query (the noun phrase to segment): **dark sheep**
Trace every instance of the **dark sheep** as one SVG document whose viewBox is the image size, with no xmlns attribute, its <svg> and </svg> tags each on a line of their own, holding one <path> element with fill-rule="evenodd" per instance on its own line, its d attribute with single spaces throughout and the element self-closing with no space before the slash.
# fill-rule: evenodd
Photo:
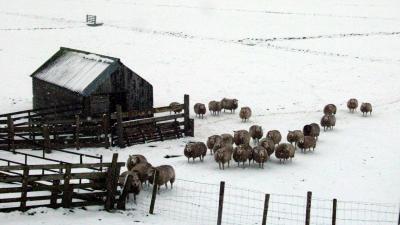
<svg viewBox="0 0 400 225">
<path fill-rule="evenodd" d="M 289 159 L 290 157 L 291 161 L 294 156 L 295 152 L 294 146 L 288 143 L 282 143 L 278 145 L 275 150 L 275 156 L 280 160 L 280 164 L 281 163 L 283 159 L 283 163 L 288 159 Z"/>
<path fill-rule="evenodd" d="M 364 117 L 364 113 L 366 117 L 367 116 L 369 111 L 370 115 L 372 115 L 372 105 L 369 103 L 362 103 L 360 107 L 360 111 L 361 111 Z"/>
<path fill-rule="evenodd" d="M 210 149 L 210 153 L 212 156 L 213 152 L 213 149 L 214 147 L 217 142 L 220 143 L 222 141 L 222 137 L 219 135 L 213 135 L 209 137 L 208 136 L 207 142 L 206 144 L 208 149 Z"/>
<path fill-rule="evenodd" d="M 270 156 L 274 153 L 275 149 L 275 145 L 273 141 L 271 140 L 273 139 L 268 138 L 264 138 L 260 140 L 259 145 L 260 146 L 266 149 L 268 154 L 268 156 Z"/>
<path fill-rule="evenodd" d="M 297 144 L 300 140 L 304 138 L 303 132 L 300 130 L 296 130 L 292 131 L 288 131 L 287 137 L 287 141 L 292 144 L 294 143 L 295 148 L 296 150 Z"/>
<path fill-rule="evenodd" d="M 238 146 L 243 144 L 248 145 L 249 145 L 250 139 L 250 135 L 248 131 L 246 130 L 237 130 L 239 131 L 234 131 L 234 135 L 233 139 L 234 143 Z"/>
<path fill-rule="evenodd" d="M 197 115 L 202 118 L 204 118 L 204 114 L 206 113 L 206 106 L 204 104 L 200 103 L 196 103 L 194 106 L 194 111 L 196 115 L 197 117 Z"/>
<path fill-rule="evenodd" d="M 352 98 L 348 100 L 347 105 L 348 108 L 350 112 L 352 112 L 356 111 L 356 110 L 358 106 L 358 100 L 354 98 Z"/>
<path fill-rule="evenodd" d="M 160 165 L 162 166 L 154 167 L 150 170 L 150 171 L 148 175 L 150 178 L 149 180 L 150 184 L 153 184 L 156 171 L 158 172 L 158 178 L 156 181 L 156 183 L 158 187 L 158 192 L 159 194 L 161 184 L 162 185 L 165 185 L 166 189 L 168 189 L 168 187 L 167 183 L 170 182 L 171 188 L 172 189 L 173 188 L 173 184 L 175 180 L 175 172 L 173 167 L 169 165 Z"/>
<path fill-rule="evenodd" d="M 336 119 L 334 115 L 324 115 L 321 119 L 321 125 L 324 129 L 325 132 L 328 129 L 333 129 L 333 127 L 334 127 L 336 123 Z"/>
<path fill-rule="evenodd" d="M 148 162 L 146 158 L 142 155 L 136 154 L 134 155 L 129 155 L 126 165 L 129 172 L 136 164 L 142 163 L 146 163 Z"/>
<path fill-rule="evenodd" d="M 253 148 L 253 160 L 259 164 L 259 167 L 264 168 L 264 163 L 268 160 L 269 156 L 269 155 L 267 151 L 264 147 L 260 146 L 257 146 Z"/>
<path fill-rule="evenodd" d="M 214 145 L 213 150 L 214 154 L 218 149 L 226 146 L 231 146 L 232 148 L 233 142 L 233 136 L 230 134 L 222 134 L 221 137 L 221 139 L 217 139 L 216 143 Z"/>
<path fill-rule="evenodd" d="M 335 115 L 337 110 L 337 107 L 333 104 L 329 104 L 325 106 L 323 112 L 324 110 L 324 114 L 327 115 L 333 115 L 331 114 Z"/>
<path fill-rule="evenodd" d="M 221 102 L 217 101 L 210 101 L 208 105 L 209 111 L 210 111 L 212 115 L 216 115 L 221 113 L 222 107 Z"/>
<path fill-rule="evenodd" d="M 243 123 L 243 121 L 246 122 L 251 117 L 252 113 L 251 109 L 248 107 L 242 107 L 240 111 L 239 116 L 241 119 Z"/>
<path fill-rule="evenodd" d="M 301 150 L 302 152 L 306 153 L 306 149 L 311 150 L 312 147 L 313 152 L 316 146 L 316 139 L 314 137 L 310 136 L 304 136 L 304 138 L 303 139 L 299 141 L 298 146 Z"/>
<path fill-rule="evenodd" d="M 233 157 L 234 161 L 238 163 L 238 168 L 239 166 L 239 165 L 242 161 L 243 167 L 243 168 L 245 167 L 245 163 L 248 159 L 249 163 L 249 167 L 252 159 L 252 148 L 248 145 L 240 145 L 236 147 L 233 152 Z"/>
<path fill-rule="evenodd" d="M 315 138 L 316 138 L 317 141 L 320 133 L 320 126 L 316 123 L 312 123 L 308 125 L 305 125 L 303 128 L 303 132 L 304 136 L 311 136 Z"/>
<path fill-rule="evenodd" d="M 175 114 L 180 113 L 181 113 L 183 109 L 180 105 L 181 105 L 181 104 L 177 102 L 174 102 L 170 103 L 169 107 L 171 108 L 170 113 L 171 115 L 173 111 Z"/>
<path fill-rule="evenodd" d="M 267 137 L 268 138 L 269 138 L 273 141 L 275 145 L 279 144 L 282 138 L 281 133 L 277 130 L 270 130 L 269 132 L 268 130 Z"/>
<path fill-rule="evenodd" d="M 225 113 L 225 110 L 229 110 L 234 113 L 235 111 L 238 107 L 238 101 L 237 99 L 233 99 L 223 98 L 221 101 L 222 110 L 223 108 Z"/>
<path fill-rule="evenodd" d="M 129 195 L 131 192 L 134 196 L 134 202 L 136 205 L 136 196 L 140 193 L 142 186 L 142 184 L 140 180 L 137 172 L 133 171 L 126 171 L 119 175 L 118 184 L 121 188 L 123 188 L 127 185 L 126 182 L 129 175 L 131 175 L 132 176 L 130 186 L 128 190 L 128 195 L 126 196 L 129 201 Z"/>
<path fill-rule="evenodd" d="M 224 167 L 225 163 L 227 163 L 229 168 L 230 164 L 230 160 L 232 159 L 232 150 L 233 152 L 232 146 L 225 146 L 219 149 L 215 152 L 214 157 L 215 161 L 219 164 L 219 169 L 221 169 L 221 167 L 224 171 Z"/>
<path fill-rule="evenodd" d="M 263 136 L 263 131 L 262 127 L 257 125 L 254 125 L 250 127 L 249 130 L 250 137 L 254 140 L 255 143 L 258 143 L 259 141 Z"/>
<path fill-rule="evenodd" d="M 202 142 L 188 142 L 190 143 L 186 144 L 184 151 L 184 155 L 188 158 L 188 163 L 190 158 L 193 158 L 193 163 L 195 160 L 195 158 L 199 157 L 202 162 L 207 152 L 207 146 Z"/>
</svg>

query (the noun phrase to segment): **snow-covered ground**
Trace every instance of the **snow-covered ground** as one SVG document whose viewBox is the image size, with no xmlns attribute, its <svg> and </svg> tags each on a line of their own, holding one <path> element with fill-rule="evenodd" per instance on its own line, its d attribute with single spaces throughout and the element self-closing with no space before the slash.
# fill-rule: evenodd
<svg viewBox="0 0 400 225">
<path fill-rule="evenodd" d="M 250 106 L 254 111 L 249 123 L 242 123 L 237 114 L 207 115 L 204 120 L 195 119 L 195 138 L 190 138 L 135 146 L 123 149 L 87 149 L 82 152 L 103 154 L 107 161 L 115 151 L 120 153 L 119 159 L 124 162 L 129 154 L 137 153 L 145 155 L 153 165 L 170 164 L 175 167 L 178 178 L 217 184 L 221 179 L 232 185 L 264 192 L 304 196 L 308 189 L 321 198 L 394 203 L 400 203 L 400 152 L 397 148 L 400 126 L 398 114 L 400 110 L 400 0 L 355 0 L 345 1 L 289 0 L 255 1 L 223 0 L 90 0 L 74 1 L 60 0 L 12 1 L 0 0 L 0 70 L 1 78 L 0 99 L 1 113 L 30 108 L 32 103 L 31 82 L 29 75 L 62 46 L 80 49 L 119 58 L 153 85 L 155 106 L 162 106 L 182 99 L 185 93 L 190 94 L 191 104 L 229 97 L 238 97 L 240 106 Z M 165 154 L 182 154 L 185 143 L 191 140 L 205 141 L 208 136 L 247 128 L 254 124 L 262 125 L 264 130 L 277 129 L 286 135 L 287 130 L 300 129 L 307 123 L 320 121 L 322 107 L 329 102 L 338 105 L 337 125 L 333 131 L 322 132 L 314 153 L 304 154 L 297 153 L 293 162 L 281 166 L 274 157 L 263 170 L 254 166 L 244 169 L 233 167 L 221 172 L 211 156 L 207 156 L 204 163 L 188 163 L 184 157 L 165 159 Z M 175 224 L 162 215 L 148 216 L 140 210 L 109 214 L 92 207 L 87 211 L 76 209 L 72 212 L 65 210 L 40 210 L 32 217 L 25 213 L 0 214 L 1 224 L 95 224 L 118 223 Z M 352 114 L 347 111 L 345 103 L 351 96 L 372 103 L 374 110 L 371 117 L 362 117 L 359 112 Z M 87 13 L 95 14 L 104 25 L 100 27 L 87 27 L 84 22 Z M 53 153 L 53 158 L 66 158 L 62 153 Z M 139 204 L 147 204 L 145 197 L 139 197 Z"/>
</svg>

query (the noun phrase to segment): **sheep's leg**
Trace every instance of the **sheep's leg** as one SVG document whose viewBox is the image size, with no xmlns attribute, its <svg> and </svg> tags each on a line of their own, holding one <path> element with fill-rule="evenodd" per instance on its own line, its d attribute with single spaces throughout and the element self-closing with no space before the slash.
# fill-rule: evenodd
<svg viewBox="0 0 400 225">
<path fill-rule="evenodd" d="M 188 157 L 188 164 L 190 162 Z"/>
<path fill-rule="evenodd" d="M 165 186 L 167 190 L 168 188 L 167 183 L 165 183 Z"/>
<path fill-rule="evenodd" d="M 222 168 L 224 171 L 224 163 L 222 163 Z"/>
<path fill-rule="evenodd" d="M 170 182 L 171 186 L 170 184 L 172 190 L 173 188 L 173 182 L 171 180 Z"/>
<path fill-rule="evenodd" d="M 134 204 L 138 204 L 136 202 L 136 194 L 134 194 Z"/>
</svg>

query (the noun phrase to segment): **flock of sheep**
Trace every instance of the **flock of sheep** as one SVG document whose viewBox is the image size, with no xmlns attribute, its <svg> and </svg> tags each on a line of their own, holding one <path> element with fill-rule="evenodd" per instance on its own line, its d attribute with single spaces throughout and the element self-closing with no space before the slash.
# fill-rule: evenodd
<svg viewBox="0 0 400 225">
<path fill-rule="evenodd" d="M 131 175 L 132 178 L 128 192 L 133 194 L 135 203 L 136 203 L 136 197 L 140 192 L 143 186 L 143 183 L 148 183 L 153 184 L 155 174 L 157 170 L 158 176 L 155 181 L 158 186 L 158 191 L 160 190 L 160 186 L 165 185 L 166 189 L 168 187 L 167 183 L 170 182 L 172 189 L 175 178 L 175 172 L 173 167 L 169 165 L 162 165 L 157 167 L 153 167 L 147 160 L 143 155 L 135 154 L 137 155 L 130 155 L 126 163 L 127 171 L 121 173 L 118 180 L 118 184 L 121 188 L 125 187 L 128 176 Z M 127 197 L 129 200 L 129 193 Z"/>
<path fill-rule="evenodd" d="M 282 139 L 281 133 L 277 130 L 271 130 L 267 132 L 265 138 L 263 138 L 264 133 L 262 127 L 258 125 L 253 125 L 247 130 L 242 130 L 234 131 L 233 135 L 229 134 L 215 135 L 208 137 L 207 142 L 190 142 L 185 146 L 184 153 L 188 160 L 199 158 L 203 161 L 208 148 L 218 164 L 220 169 L 224 169 L 226 163 L 229 168 L 232 157 L 239 167 L 241 162 L 244 169 L 247 160 L 249 164 L 256 162 L 262 168 L 274 152 L 276 158 L 279 159 L 280 163 L 293 158 L 298 146 L 304 154 L 308 150 L 314 150 L 320 133 L 320 127 L 316 122 L 303 126 L 303 130 L 297 130 L 289 131 L 286 137 L 288 143 L 280 143 Z M 213 101 L 209 102 L 209 110 L 213 115 L 218 114 L 223 110 L 229 110 L 233 113 L 238 107 L 238 100 L 224 98 L 221 102 Z M 324 130 L 333 129 L 336 123 L 336 118 L 335 116 L 337 109 L 334 104 L 329 104 L 324 107 L 324 114 L 321 119 L 320 124 Z M 243 121 L 247 121 L 251 116 L 251 109 L 248 107 L 242 107 L 240 111 L 239 116 Z M 194 104 L 194 112 L 202 118 L 206 111 L 205 105 L 201 103 Z M 361 103 L 360 110 L 364 115 L 372 114 L 372 105 L 369 103 Z M 353 98 L 347 102 L 348 109 L 353 113 L 358 107 L 358 100 Z M 251 147 L 250 142 L 251 138 L 256 147 Z"/>
</svg>

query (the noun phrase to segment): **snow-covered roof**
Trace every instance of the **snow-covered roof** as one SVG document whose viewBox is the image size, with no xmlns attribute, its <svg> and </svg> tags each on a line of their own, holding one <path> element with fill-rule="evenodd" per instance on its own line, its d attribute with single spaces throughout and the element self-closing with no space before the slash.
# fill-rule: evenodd
<svg viewBox="0 0 400 225">
<path fill-rule="evenodd" d="M 61 48 L 61 50 L 54 56 L 50 60 L 50 62 L 46 63 L 33 74 L 32 76 L 36 78 L 68 89 L 78 93 L 86 95 L 89 90 L 87 89 L 93 89 L 93 84 L 96 80 L 98 81 L 103 73 L 107 70 L 107 73 L 110 73 L 109 69 L 113 63 L 115 63 L 118 59 L 71 49 Z"/>
</svg>

